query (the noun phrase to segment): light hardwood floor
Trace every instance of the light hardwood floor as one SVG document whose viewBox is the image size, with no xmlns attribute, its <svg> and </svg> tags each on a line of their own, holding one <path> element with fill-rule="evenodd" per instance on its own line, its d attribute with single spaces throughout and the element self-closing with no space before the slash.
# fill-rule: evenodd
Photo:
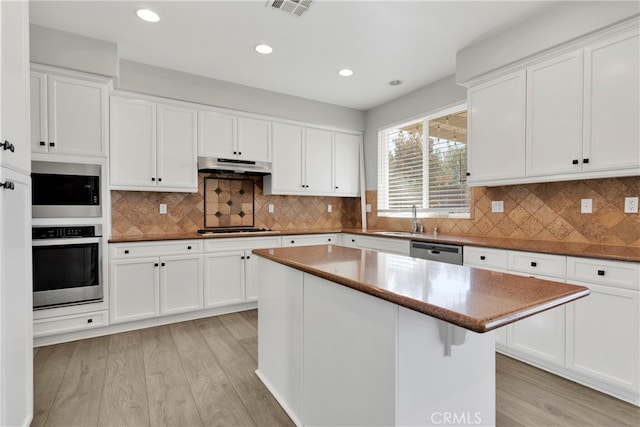
<svg viewBox="0 0 640 427">
<path fill-rule="evenodd" d="M 202 426 L 293 426 L 292 422 L 254 374 L 257 364 L 257 310 L 243 312 L 38 348 L 34 350 L 35 403 L 33 426 Z M 501 355 L 497 355 L 497 426 L 586 426 L 611 427 L 640 425 L 640 409 L 636 407 Z"/>
</svg>

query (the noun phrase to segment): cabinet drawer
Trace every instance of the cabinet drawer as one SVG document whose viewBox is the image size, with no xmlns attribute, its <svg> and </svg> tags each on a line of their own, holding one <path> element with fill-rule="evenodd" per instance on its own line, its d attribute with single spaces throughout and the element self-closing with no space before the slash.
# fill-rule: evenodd
<svg viewBox="0 0 640 427">
<path fill-rule="evenodd" d="M 302 246 L 311 245 L 315 245 L 338 244 L 337 234 L 315 234 L 313 235 L 290 235 L 282 237 L 282 247 Z"/>
<path fill-rule="evenodd" d="M 466 266 L 471 266 L 491 270 L 495 270 L 506 271 L 508 267 L 508 251 L 506 250 L 485 248 L 480 247 L 464 246 L 463 251 L 463 264 Z"/>
<path fill-rule="evenodd" d="M 277 248 L 281 246 L 281 236 L 270 236 L 268 237 L 252 237 L 230 238 L 218 238 L 205 241 L 205 245 L 204 248 L 205 252 L 215 252 L 237 250 L 247 250 L 267 248 Z"/>
<path fill-rule="evenodd" d="M 640 290 L 640 264 L 631 262 L 613 261 L 595 259 L 572 257 L 567 257 L 567 279 L 583 282 Z"/>
<path fill-rule="evenodd" d="M 161 243 L 155 242 L 109 244 L 109 251 L 110 259 L 115 259 L 135 257 L 172 255 L 198 253 L 202 253 L 203 242 L 198 240 L 182 240 L 178 241 L 164 241 Z"/>
<path fill-rule="evenodd" d="M 47 319 L 42 319 L 34 321 L 33 328 L 33 333 L 34 337 L 38 337 L 50 335 L 66 333 L 81 330 L 106 326 L 108 325 L 108 311 L 98 312 L 90 313 L 66 316 Z"/>
<path fill-rule="evenodd" d="M 564 279 L 566 271 L 566 258 L 565 256 L 516 251 L 508 251 L 508 270 L 534 275 L 555 277 Z"/>
</svg>

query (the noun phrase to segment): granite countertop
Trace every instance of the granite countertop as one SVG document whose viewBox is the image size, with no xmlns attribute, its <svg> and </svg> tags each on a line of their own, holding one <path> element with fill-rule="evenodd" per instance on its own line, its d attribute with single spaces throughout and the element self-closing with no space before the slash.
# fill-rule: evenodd
<svg viewBox="0 0 640 427">
<path fill-rule="evenodd" d="M 588 295 L 590 291 L 586 287 L 454 265 L 368 250 L 329 245 L 253 250 L 254 254 L 391 302 L 479 333 L 486 332 L 540 312 Z"/>
<path fill-rule="evenodd" d="M 265 236 L 334 233 L 347 233 L 408 240 L 419 240 L 427 242 L 476 246 L 490 248 L 515 250 L 593 258 L 635 262 L 640 262 L 640 247 L 601 245 L 585 243 L 557 242 L 519 239 L 492 237 L 452 235 L 446 234 L 438 234 L 393 232 L 382 230 L 363 230 L 359 228 L 348 229 L 305 229 L 270 231 L 251 233 L 228 233 L 201 235 L 196 233 L 174 234 L 164 234 L 116 237 L 109 240 L 109 243 L 127 243 L 172 240 L 211 239 Z"/>
</svg>

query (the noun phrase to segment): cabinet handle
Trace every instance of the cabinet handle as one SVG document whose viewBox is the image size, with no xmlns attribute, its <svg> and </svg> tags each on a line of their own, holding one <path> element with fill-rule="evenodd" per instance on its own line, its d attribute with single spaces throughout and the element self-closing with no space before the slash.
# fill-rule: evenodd
<svg viewBox="0 0 640 427">
<path fill-rule="evenodd" d="M 238 155 L 242 155 L 242 152 L 238 152 Z"/>
<path fill-rule="evenodd" d="M 161 182 L 162 180 L 162 178 L 158 178 L 158 182 Z"/>
<path fill-rule="evenodd" d="M 158 267 L 159 265 L 160 264 L 156 263 L 155 262 L 154 267 Z"/>
<path fill-rule="evenodd" d="M 484 255 L 481 255 L 480 258 L 480 260 L 484 261 L 486 258 Z"/>
<path fill-rule="evenodd" d="M 46 142 L 44 141 L 40 141 L 40 146 L 45 146 L 46 144 Z"/>
<path fill-rule="evenodd" d="M 237 151 L 233 151 L 233 154 L 236 155 L 237 153 Z"/>
<path fill-rule="evenodd" d="M 250 256 L 246 256 L 246 259 L 250 259 Z"/>
<path fill-rule="evenodd" d="M 578 159 L 574 159 L 573 161 L 572 159 L 572 164 L 575 165 L 579 164 L 579 160 Z"/>
<path fill-rule="evenodd" d="M 328 238 L 328 240 L 330 243 L 332 239 L 330 238 Z"/>
<path fill-rule="evenodd" d="M 55 142 L 50 142 L 49 145 L 51 147 L 55 147 Z"/>
<path fill-rule="evenodd" d="M 6 140 L 5 139 L 4 143 L 0 143 L 0 145 L 5 151 L 8 150 L 12 152 L 12 153 L 15 152 L 15 146 L 8 141 Z"/>
<path fill-rule="evenodd" d="M 90 319 L 87 319 L 87 323 L 93 323 L 93 319 L 92 318 L 88 318 Z"/>
<path fill-rule="evenodd" d="M 603 276 L 605 275 L 605 271 L 603 270 L 598 270 L 597 272 L 598 276 Z"/>
<path fill-rule="evenodd" d="M 355 239 L 351 239 L 352 243 L 355 243 L 357 241 Z"/>
<path fill-rule="evenodd" d="M 339 189 L 339 187 L 337 186 L 335 186 L 335 189 Z"/>
<path fill-rule="evenodd" d="M 129 250 L 125 250 L 124 253 L 125 254 L 129 254 Z"/>
<path fill-rule="evenodd" d="M 165 262 L 162 262 L 161 265 L 163 268 L 165 266 Z"/>
<path fill-rule="evenodd" d="M 244 260 L 245 258 L 245 256 L 241 256 L 241 260 Z"/>
<path fill-rule="evenodd" d="M 152 176 L 151 181 L 155 182 L 155 177 L 153 177 Z"/>
<path fill-rule="evenodd" d="M 15 188 L 15 186 L 13 182 L 7 180 L 3 183 L 0 183 L 0 187 L 9 190 L 14 190 Z"/>
<path fill-rule="evenodd" d="M 588 164 L 589 163 L 589 159 L 588 158 L 584 158 L 583 161 L 584 164 Z"/>
<path fill-rule="evenodd" d="M 468 172 L 467 171 L 466 176 L 470 176 L 471 174 L 472 173 Z"/>
<path fill-rule="evenodd" d="M 190 246 L 188 246 L 187 249 L 190 250 L 193 248 Z"/>
<path fill-rule="evenodd" d="M 530 267 L 535 267 L 537 266 L 537 262 L 532 261 L 530 265 L 532 266 Z"/>
<path fill-rule="evenodd" d="M 294 244 L 296 242 L 293 240 L 291 240 L 291 244 Z"/>
</svg>

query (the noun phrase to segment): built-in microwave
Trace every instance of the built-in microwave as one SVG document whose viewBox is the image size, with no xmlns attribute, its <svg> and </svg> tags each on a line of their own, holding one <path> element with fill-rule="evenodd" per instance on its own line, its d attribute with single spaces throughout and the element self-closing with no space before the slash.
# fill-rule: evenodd
<svg viewBox="0 0 640 427">
<path fill-rule="evenodd" d="M 32 166 L 32 214 L 34 218 L 101 217 L 100 179 L 100 165 L 86 164 L 77 164 L 54 162 L 39 162 L 33 161 Z"/>
</svg>

